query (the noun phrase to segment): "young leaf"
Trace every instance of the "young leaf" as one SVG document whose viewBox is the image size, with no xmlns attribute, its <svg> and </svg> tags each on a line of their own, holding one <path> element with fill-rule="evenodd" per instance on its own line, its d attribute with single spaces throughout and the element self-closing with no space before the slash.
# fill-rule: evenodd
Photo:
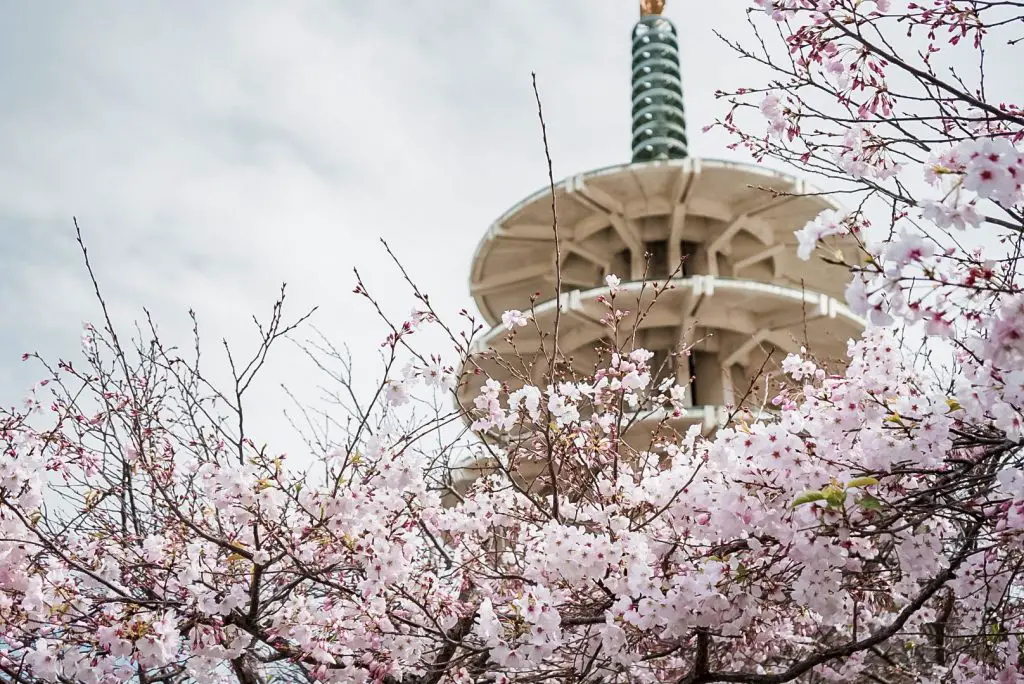
<svg viewBox="0 0 1024 684">
<path fill-rule="evenodd" d="M 824 490 L 826 500 L 831 508 L 841 508 L 845 502 L 847 495 L 847 490 L 831 485 Z"/>
<path fill-rule="evenodd" d="M 881 510 L 882 506 L 881 502 L 876 498 L 870 495 L 863 495 L 857 502 L 861 507 L 870 510 Z"/>
<path fill-rule="evenodd" d="M 822 500 L 826 498 L 825 492 L 815 490 L 804 492 L 804 493 L 796 497 L 791 506 L 793 508 L 804 504 Z"/>
</svg>

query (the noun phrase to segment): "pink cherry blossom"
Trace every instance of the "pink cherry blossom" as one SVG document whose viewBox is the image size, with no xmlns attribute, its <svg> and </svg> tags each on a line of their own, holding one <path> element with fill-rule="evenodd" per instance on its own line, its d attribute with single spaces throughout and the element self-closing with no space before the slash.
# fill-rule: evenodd
<svg viewBox="0 0 1024 684">
<path fill-rule="evenodd" d="M 940 202 L 929 200 L 922 203 L 922 217 L 932 222 L 940 228 L 954 227 L 958 230 L 964 230 L 970 227 L 978 227 L 983 219 L 976 209 L 974 203 L 956 204 L 949 202 Z"/>
<path fill-rule="evenodd" d="M 518 310 L 510 310 L 502 313 L 502 322 L 506 329 L 511 330 L 517 327 L 525 327 L 528 323 L 531 317 L 528 313 L 524 313 Z"/>
<path fill-rule="evenodd" d="M 829 209 L 821 212 L 814 220 L 807 223 L 804 228 L 796 233 L 799 242 L 798 255 L 803 260 L 809 259 L 818 242 L 823 238 L 841 233 L 844 229 L 842 224 L 843 218 L 836 211 Z"/>
</svg>

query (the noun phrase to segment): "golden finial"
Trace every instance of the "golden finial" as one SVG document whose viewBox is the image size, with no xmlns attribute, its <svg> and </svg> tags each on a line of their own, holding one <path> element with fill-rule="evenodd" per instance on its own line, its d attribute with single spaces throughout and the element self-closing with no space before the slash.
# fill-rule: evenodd
<svg viewBox="0 0 1024 684">
<path fill-rule="evenodd" d="M 665 0 L 640 0 L 640 9 L 641 17 L 653 15 L 660 15 L 664 8 Z"/>
</svg>

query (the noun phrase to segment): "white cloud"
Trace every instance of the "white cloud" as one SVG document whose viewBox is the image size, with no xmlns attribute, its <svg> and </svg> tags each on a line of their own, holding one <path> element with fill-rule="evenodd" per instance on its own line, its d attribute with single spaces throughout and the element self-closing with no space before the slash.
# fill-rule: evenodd
<svg viewBox="0 0 1024 684">
<path fill-rule="evenodd" d="M 400 316 L 412 306 L 376 240 L 385 237 L 439 307 L 452 313 L 471 303 L 466 286 L 472 252 L 491 220 L 547 180 L 529 73 L 538 73 L 557 176 L 629 160 L 630 28 L 637 12 L 633 4 L 590 0 L 438 3 L 422 0 L 408 3 L 275 2 L 26 4 L 10 7 L 0 32 L 0 59 L 9 66 L 0 76 L 5 105 L 0 112 L 0 304 L 6 319 L 0 339 L 0 402 L 14 401 L 37 375 L 16 361 L 22 350 L 74 355 L 81 321 L 98 316 L 72 237 L 71 215 L 78 215 L 117 319 L 130 322 L 149 306 L 173 341 L 187 342 L 187 309 L 197 309 L 213 356 L 221 336 L 248 343 L 250 314 L 266 311 L 281 281 L 289 281 L 295 310 L 320 304 L 316 325 L 369 361 L 384 332 L 363 300 L 351 294 L 354 264 Z M 743 74 L 736 59 L 710 30 L 743 31 L 742 3 L 724 3 L 687 15 L 688 2 L 668 6 L 680 30 L 692 152 L 723 157 L 724 138 L 701 135 L 700 128 L 722 110 L 712 92 Z M 286 357 L 269 374 L 265 390 L 286 379 L 301 387 L 309 376 Z M 258 411 L 279 431 L 279 401 L 262 405 Z"/>
</svg>

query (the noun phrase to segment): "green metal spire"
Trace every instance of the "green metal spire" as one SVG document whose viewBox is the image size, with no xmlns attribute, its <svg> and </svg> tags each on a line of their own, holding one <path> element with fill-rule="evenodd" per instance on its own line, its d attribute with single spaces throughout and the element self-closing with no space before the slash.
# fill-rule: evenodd
<svg viewBox="0 0 1024 684">
<path fill-rule="evenodd" d="M 671 21 L 659 14 L 663 3 L 643 2 L 641 11 L 642 15 L 632 30 L 632 162 L 671 159 L 681 159 L 687 156 L 687 143 L 677 33 Z"/>
</svg>

